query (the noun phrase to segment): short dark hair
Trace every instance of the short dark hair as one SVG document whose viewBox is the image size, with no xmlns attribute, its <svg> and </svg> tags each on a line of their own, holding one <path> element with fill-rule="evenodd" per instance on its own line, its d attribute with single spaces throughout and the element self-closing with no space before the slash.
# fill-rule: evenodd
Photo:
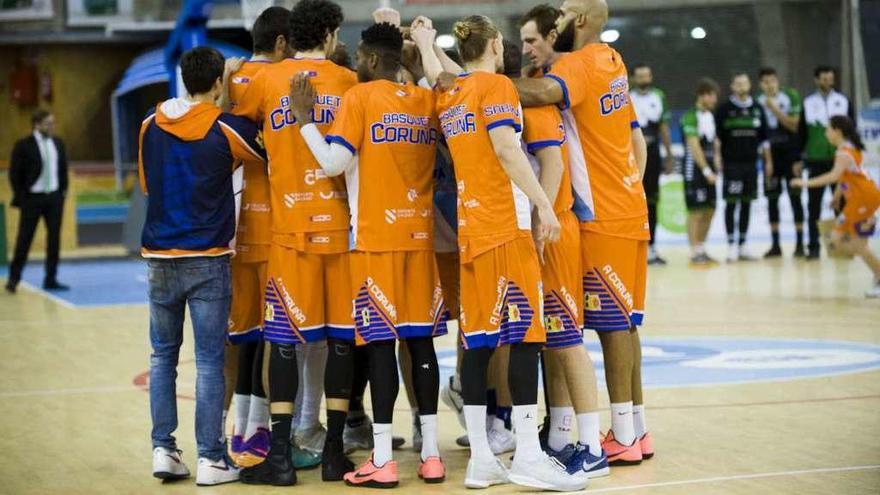
<svg viewBox="0 0 880 495">
<path fill-rule="evenodd" d="M 551 31 L 555 29 L 557 20 L 561 14 L 560 10 L 548 4 L 542 4 L 534 7 L 524 14 L 520 20 L 520 28 L 531 21 L 535 22 L 538 31 L 542 37 L 548 36 Z"/>
<path fill-rule="evenodd" d="M 43 122 L 47 118 L 52 114 L 47 109 L 37 108 L 32 114 L 32 125 L 35 126 Z"/>
<path fill-rule="evenodd" d="M 205 46 L 199 46 L 189 50 L 182 55 L 180 62 L 182 77 L 186 90 L 192 95 L 202 94 L 211 90 L 214 84 L 223 74 L 225 61 L 223 55 L 216 49 Z"/>
<path fill-rule="evenodd" d="M 631 74 L 635 74 L 639 69 L 647 69 L 651 70 L 651 68 L 648 64 L 644 63 L 637 63 L 631 66 Z"/>
<path fill-rule="evenodd" d="M 519 45 L 506 39 L 503 39 L 503 64 L 504 62 L 503 72 L 507 77 L 515 79 L 521 77 L 522 67 L 522 51 Z"/>
<path fill-rule="evenodd" d="M 758 72 L 758 78 L 760 79 L 766 76 L 771 76 L 769 75 L 777 76 L 777 72 L 774 68 L 766 66 L 761 68 L 760 68 Z"/>
<path fill-rule="evenodd" d="M 273 6 L 264 10 L 257 18 L 254 23 L 252 31 L 253 43 L 253 51 L 256 53 L 269 53 L 274 51 L 276 40 L 278 36 L 288 36 L 288 26 L 290 15 L 290 11 L 283 7 L 277 6 Z"/>
<path fill-rule="evenodd" d="M 816 78 L 820 77 L 821 74 L 830 72 L 836 75 L 836 72 L 834 68 L 830 66 L 826 65 L 818 65 L 814 70 L 814 77 Z"/>
<path fill-rule="evenodd" d="M 403 36 L 400 30 L 392 24 L 384 22 L 382 23 L 374 24 L 361 32 L 362 48 L 367 51 L 377 54 L 380 59 L 384 69 L 395 71 L 399 69 L 401 62 L 403 43 Z"/>
<path fill-rule="evenodd" d="M 709 78 L 702 78 L 698 83 L 696 90 L 696 94 L 698 97 L 703 95 L 712 93 L 719 94 L 720 90 L 719 86 L 713 79 Z"/>
<path fill-rule="evenodd" d="M 732 83 L 732 81 L 741 76 L 744 76 L 750 79 L 749 73 L 743 70 L 736 70 L 731 73 L 731 75 L 730 79 Z"/>
<path fill-rule="evenodd" d="M 291 11 L 289 21 L 288 41 L 294 50 L 301 51 L 311 50 L 322 45 L 327 34 L 334 32 L 342 23 L 344 19 L 343 13 L 339 5 L 328 0 L 300 0 Z"/>
</svg>

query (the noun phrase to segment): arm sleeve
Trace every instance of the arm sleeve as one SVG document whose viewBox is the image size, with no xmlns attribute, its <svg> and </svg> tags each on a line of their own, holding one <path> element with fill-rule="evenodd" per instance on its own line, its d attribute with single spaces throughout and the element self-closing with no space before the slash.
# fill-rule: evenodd
<svg viewBox="0 0 880 495">
<path fill-rule="evenodd" d="M 565 140 L 565 134 L 563 125 L 557 109 L 552 106 L 547 106 L 543 107 L 531 108 L 524 110 L 524 120 L 523 141 L 525 142 L 528 152 L 533 154 L 543 148 L 553 146 L 561 146 Z"/>
<path fill-rule="evenodd" d="M 244 117 L 227 114 L 222 114 L 218 120 L 220 126 L 229 143 L 230 149 L 234 158 L 245 161 L 257 161 L 266 162 L 267 158 L 259 128 L 252 122 Z"/>
<path fill-rule="evenodd" d="M 483 95 L 481 103 L 481 110 L 488 130 L 507 125 L 512 126 L 516 132 L 522 131 L 522 120 L 519 97 L 515 87 L 511 81 L 505 76 L 497 76 L 497 84 Z"/>
<path fill-rule="evenodd" d="M 341 145 L 347 148 L 352 155 L 356 155 L 361 147 L 366 129 L 365 109 L 360 96 L 358 92 L 349 90 L 344 95 L 333 123 L 326 137 L 327 142 Z"/>
<path fill-rule="evenodd" d="M 699 133 L 698 124 L 696 118 L 696 114 L 692 112 L 687 112 L 682 116 L 681 120 L 681 124 L 682 132 L 685 137 L 699 137 Z"/>
<path fill-rule="evenodd" d="M 347 171 L 354 162 L 355 154 L 349 149 L 348 145 L 338 142 L 329 142 L 329 136 L 326 141 L 318 129 L 315 124 L 308 124 L 300 128 L 300 133 L 304 139 L 312 154 L 326 174 L 331 177 L 337 176 Z"/>
<path fill-rule="evenodd" d="M 564 56 L 552 68 L 552 70 L 544 76 L 556 80 L 562 88 L 563 96 L 563 102 L 560 106 L 561 109 L 566 109 L 580 104 L 585 99 L 588 75 L 583 70 L 579 70 L 577 63 L 577 59 L 573 56 Z"/>
</svg>

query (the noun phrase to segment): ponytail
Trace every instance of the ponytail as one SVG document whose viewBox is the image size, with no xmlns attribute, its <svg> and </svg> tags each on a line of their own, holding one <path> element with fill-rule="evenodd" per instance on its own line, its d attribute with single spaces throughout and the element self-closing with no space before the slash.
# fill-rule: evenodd
<svg viewBox="0 0 880 495">
<path fill-rule="evenodd" d="M 830 127 L 840 131 L 845 139 L 851 143 L 859 150 L 864 150 L 865 147 L 853 121 L 847 116 L 835 116 L 830 119 Z"/>
</svg>

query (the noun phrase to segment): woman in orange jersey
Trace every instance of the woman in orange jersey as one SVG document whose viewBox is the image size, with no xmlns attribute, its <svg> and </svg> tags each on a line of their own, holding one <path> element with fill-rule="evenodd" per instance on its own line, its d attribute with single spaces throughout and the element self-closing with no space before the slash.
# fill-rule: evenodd
<svg viewBox="0 0 880 495">
<path fill-rule="evenodd" d="M 865 294 L 868 298 L 880 298 L 880 259 L 871 250 L 868 241 L 876 230 L 876 212 L 880 206 L 880 189 L 862 166 L 864 146 L 852 120 L 847 116 L 835 116 L 830 119 L 830 123 L 825 132 L 826 137 L 831 144 L 837 148 L 833 170 L 807 180 L 797 178 L 792 181 L 792 187 L 821 187 L 838 182 L 833 203 L 839 204 L 841 199 L 845 199 L 845 206 L 838 217 L 831 239 L 833 245 L 862 258 L 872 271 L 874 278 L 874 287 Z"/>
<path fill-rule="evenodd" d="M 471 451 L 464 484 L 472 488 L 484 488 L 509 481 L 534 488 L 567 491 L 580 490 L 588 484 L 586 477 L 569 475 L 563 466 L 543 453 L 538 440 L 537 411 L 538 354 L 546 338 L 543 322 L 542 288 L 538 258 L 531 234 L 531 202 L 536 206 L 536 238 L 540 241 L 557 241 L 561 226 L 520 145 L 521 111 L 516 91 L 510 79 L 496 73 L 503 67 L 502 35 L 488 17 L 472 16 L 456 23 L 453 30 L 466 71 L 458 76 L 451 88 L 437 95 L 437 113 L 452 156 L 458 187 L 458 212 L 461 283 L 460 343 L 464 348 L 461 374 L 464 413 Z M 513 399 L 513 418 L 518 443 L 510 471 L 493 455 L 486 436 L 486 371 L 494 349 L 501 345 L 510 345 L 509 382 Z M 426 75 L 433 84 L 443 68 L 434 50 L 435 33 L 427 19 L 416 23 L 411 35 L 421 54 Z"/>
</svg>

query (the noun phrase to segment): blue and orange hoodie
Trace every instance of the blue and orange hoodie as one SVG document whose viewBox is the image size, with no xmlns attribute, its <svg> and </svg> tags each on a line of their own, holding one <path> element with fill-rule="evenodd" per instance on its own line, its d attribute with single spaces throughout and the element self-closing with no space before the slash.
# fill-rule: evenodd
<svg viewBox="0 0 880 495">
<path fill-rule="evenodd" d="M 145 257 L 164 258 L 225 255 L 235 252 L 230 245 L 234 235 L 236 224 L 232 177 L 235 166 L 243 161 L 267 161 L 257 126 L 247 119 L 222 112 L 216 105 L 194 102 L 181 98 L 173 98 L 165 101 L 149 112 L 142 122 L 139 139 L 139 176 L 141 188 L 147 197 L 147 215 L 142 234 L 141 254 Z"/>
</svg>

